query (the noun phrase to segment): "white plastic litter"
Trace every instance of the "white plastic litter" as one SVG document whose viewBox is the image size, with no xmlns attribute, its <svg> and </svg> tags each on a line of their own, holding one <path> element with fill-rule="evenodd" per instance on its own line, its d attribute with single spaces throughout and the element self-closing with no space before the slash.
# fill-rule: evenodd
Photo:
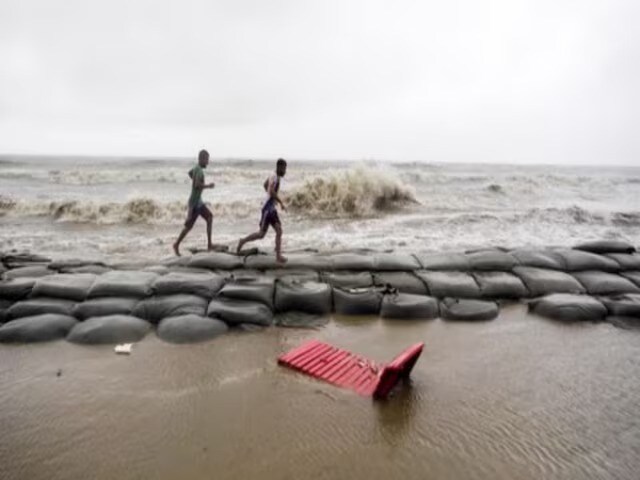
<svg viewBox="0 0 640 480">
<path fill-rule="evenodd" d="M 133 344 L 131 343 L 125 343 L 127 344 L 123 344 L 117 345 L 115 347 L 115 353 L 118 354 L 130 354 Z"/>
</svg>

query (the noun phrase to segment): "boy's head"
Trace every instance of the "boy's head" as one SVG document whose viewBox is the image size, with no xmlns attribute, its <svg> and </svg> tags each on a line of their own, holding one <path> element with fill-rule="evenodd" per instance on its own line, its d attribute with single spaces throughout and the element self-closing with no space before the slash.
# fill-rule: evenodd
<svg viewBox="0 0 640 480">
<path fill-rule="evenodd" d="M 283 177 L 285 176 L 287 167 L 287 162 L 283 159 L 281 158 L 277 160 L 276 168 L 276 172 L 278 176 Z"/>
<path fill-rule="evenodd" d="M 202 151 L 201 149 L 198 155 L 198 163 L 201 167 L 205 168 L 208 165 L 209 161 L 209 154 L 207 150 L 203 149 Z"/>
</svg>

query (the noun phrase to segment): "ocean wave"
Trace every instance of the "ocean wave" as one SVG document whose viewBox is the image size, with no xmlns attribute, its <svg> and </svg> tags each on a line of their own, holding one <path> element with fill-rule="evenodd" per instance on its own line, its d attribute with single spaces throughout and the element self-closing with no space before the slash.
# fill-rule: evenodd
<svg viewBox="0 0 640 480">
<path fill-rule="evenodd" d="M 286 197 L 288 204 L 293 211 L 312 213 L 322 217 L 364 217 L 395 210 L 412 203 L 419 203 L 416 199 L 413 188 L 401 181 L 393 172 L 381 168 L 373 169 L 360 166 L 352 169 L 326 176 L 318 176 L 307 180 Z"/>
</svg>

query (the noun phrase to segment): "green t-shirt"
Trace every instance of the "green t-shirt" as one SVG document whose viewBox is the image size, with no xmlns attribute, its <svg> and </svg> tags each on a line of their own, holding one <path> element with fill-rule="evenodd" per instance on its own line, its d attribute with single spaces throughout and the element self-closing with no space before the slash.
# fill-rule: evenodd
<svg viewBox="0 0 640 480">
<path fill-rule="evenodd" d="M 201 179 L 203 185 L 204 183 L 204 172 L 201 166 L 197 165 L 191 170 L 192 182 L 192 188 L 191 193 L 189 199 L 189 206 L 192 207 L 196 206 L 201 203 L 202 189 L 195 188 L 196 182 L 199 179 Z"/>
</svg>

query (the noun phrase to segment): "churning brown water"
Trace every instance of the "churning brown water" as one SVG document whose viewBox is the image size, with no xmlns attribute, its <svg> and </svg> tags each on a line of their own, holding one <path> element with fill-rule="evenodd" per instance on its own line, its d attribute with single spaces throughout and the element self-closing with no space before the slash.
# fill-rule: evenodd
<svg viewBox="0 0 640 480">
<path fill-rule="evenodd" d="M 0 478 L 5 479 L 245 479 L 328 478 L 332 479 L 443 478 L 450 479 L 639 478 L 640 451 L 640 334 L 603 324 L 563 325 L 526 315 L 522 306 L 507 307 L 496 321 L 477 324 L 337 319 L 319 331 L 278 329 L 233 333 L 205 344 L 173 347 L 151 336 L 136 346 L 131 356 L 115 356 L 112 347 L 82 347 L 64 343 L 0 347 Z M 276 365 L 277 355 L 314 336 L 379 360 L 388 360 L 412 342 L 424 340 L 427 345 L 409 383 L 387 402 L 376 402 L 313 380 Z"/>
</svg>

